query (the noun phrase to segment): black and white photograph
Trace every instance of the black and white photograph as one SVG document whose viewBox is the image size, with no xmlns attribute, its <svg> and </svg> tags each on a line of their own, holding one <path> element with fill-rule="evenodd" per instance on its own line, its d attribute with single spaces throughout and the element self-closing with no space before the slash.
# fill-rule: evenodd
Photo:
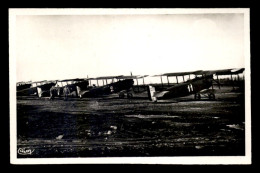
<svg viewBox="0 0 260 173">
<path fill-rule="evenodd" d="M 251 160 L 250 57 L 250 8 L 200 9 L 190 9 L 186 8 L 172 9 L 72 9 L 53 8 L 21 9 L 9 8 L 9 25 L 10 133 L 10 163 L 15 164 L 100 164 L 205 164 L 250 164 Z"/>
</svg>

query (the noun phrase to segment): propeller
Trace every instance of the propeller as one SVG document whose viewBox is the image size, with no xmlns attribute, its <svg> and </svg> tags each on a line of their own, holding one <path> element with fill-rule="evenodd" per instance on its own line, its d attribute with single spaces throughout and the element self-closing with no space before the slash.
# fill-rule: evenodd
<svg viewBox="0 0 260 173">
<path fill-rule="evenodd" d="M 218 86 L 220 90 L 220 85 L 221 85 L 219 81 L 214 79 L 213 76 L 213 74 L 206 74 L 205 76 L 206 78 L 210 78 L 212 81 L 211 80 L 212 84 L 213 87 L 213 82 L 215 82 Z"/>
</svg>

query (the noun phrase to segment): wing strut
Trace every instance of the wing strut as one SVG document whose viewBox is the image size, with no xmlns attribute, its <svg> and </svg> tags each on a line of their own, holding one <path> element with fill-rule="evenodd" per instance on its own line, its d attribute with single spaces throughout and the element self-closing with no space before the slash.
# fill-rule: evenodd
<svg viewBox="0 0 260 173">
<path fill-rule="evenodd" d="M 161 77 L 160 75 L 161 80 L 162 88 L 163 86 L 162 75 Z"/>
<path fill-rule="evenodd" d="M 139 93 L 140 88 L 139 90 L 138 79 L 136 78 L 138 90 Z"/>
<path fill-rule="evenodd" d="M 219 86 L 218 84 L 220 90 L 220 84 L 219 79 L 217 74 L 216 77 L 217 75 L 217 79 Z"/>
<path fill-rule="evenodd" d="M 234 83 L 233 78 L 231 73 L 231 75 L 232 85 L 234 91 Z"/>
</svg>

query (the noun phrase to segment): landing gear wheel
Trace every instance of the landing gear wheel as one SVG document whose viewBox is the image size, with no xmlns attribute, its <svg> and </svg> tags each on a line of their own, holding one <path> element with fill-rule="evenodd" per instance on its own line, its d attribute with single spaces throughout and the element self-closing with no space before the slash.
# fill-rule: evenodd
<svg viewBox="0 0 260 173">
<path fill-rule="evenodd" d="M 215 100 L 215 94 L 214 93 L 210 93 L 208 96 L 210 100 Z"/>
<path fill-rule="evenodd" d="M 200 100 L 201 99 L 201 95 L 197 93 L 194 95 L 194 99 L 196 100 Z"/>
<path fill-rule="evenodd" d="M 127 93 L 127 98 L 132 98 L 133 97 L 132 93 Z"/>
<path fill-rule="evenodd" d="M 119 93 L 119 98 L 124 98 L 125 96 L 126 95 L 122 92 Z"/>
</svg>

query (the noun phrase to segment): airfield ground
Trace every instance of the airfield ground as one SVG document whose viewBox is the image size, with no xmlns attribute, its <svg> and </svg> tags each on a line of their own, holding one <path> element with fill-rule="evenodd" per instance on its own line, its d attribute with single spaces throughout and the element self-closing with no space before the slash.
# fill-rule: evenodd
<svg viewBox="0 0 260 173">
<path fill-rule="evenodd" d="M 245 155 L 245 111 L 244 94 L 240 92 L 231 92 L 232 87 L 224 87 L 220 90 L 217 89 L 216 100 L 210 100 L 203 98 L 199 101 L 194 101 L 192 96 L 162 101 L 155 103 L 151 102 L 142 95 L 132 99 L 119 99 L 117 95 L 113 95 L 103 98 L 69 98 L 66 102 L 61 98 L 57 98 L 52 101 L 47 98 L 27 97 L 22 96 L 17 98 L 17 149 L 33 149 L 32 155 L 24 155 L 18 154 L 17 158 L 25 158 L 80 157 L 146 156 L 241 156 Z"/>
</svg>

